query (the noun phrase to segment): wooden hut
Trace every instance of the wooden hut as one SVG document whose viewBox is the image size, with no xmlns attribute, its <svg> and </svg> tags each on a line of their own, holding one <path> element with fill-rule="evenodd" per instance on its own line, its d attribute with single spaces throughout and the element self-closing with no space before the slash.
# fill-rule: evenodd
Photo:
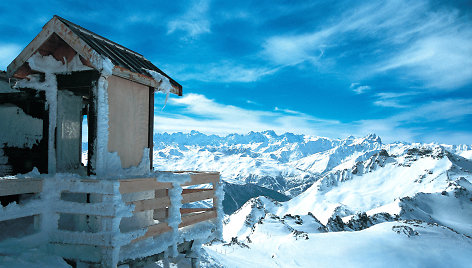
<svg viewBox="0 0 472 268">
<path fill-rule="evenodd" d="M 14 229 L 17 222 L 34 224 L 34 235 L 40 235 L 52 253 L 63 257 L 76 264 L 113 267 L 121 263 L 129 264 L 162 258 L 171 247 L 174 252 L 186 252 L 194 258 L 193 248 L 204 242 L 220 232 L 222 192 L 219 181 L 219 172 L 157 172 L 152 170 L 154 94 L 157 90 L 182 96 L 182 86 L 141 55 L 58 16 L 54 16 L 0 76 L 0 120 L 5 126 L 0 137 L 0 177 L 22 173 L 28 174 L 0 178 L 0 198 L 4 207 L 0 208 L 0 226 Z M 205 199 L 213 201 L 213 207 L 185 206 Z M 87 161 L 83 161 L 82 140 L 88 141 Z M 14 200 L 18 205 L 5 206 Z"/>
</svg>

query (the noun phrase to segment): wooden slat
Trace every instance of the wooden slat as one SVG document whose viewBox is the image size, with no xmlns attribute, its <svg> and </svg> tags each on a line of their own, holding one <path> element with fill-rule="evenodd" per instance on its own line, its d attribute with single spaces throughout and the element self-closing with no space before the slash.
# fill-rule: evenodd
<svg viewBox="0 0 472 268">
<path fill-rule="evenodd" d="M 191 193 L 186 194 L 182 194 L 183 199 L 182 200 L 182 204 L 187 203 L 199 201 L 207 199 L 213 198 L 214 196 L 215 191 L 212 189 L 208 189 L 208 190 Z"/>
<path fill-rule="evenodd" d="M 0 179 L 0 196 L 12 195 L 30 193 L 38 193 L 42 191 L 43 183 L 42 179 L 27 178 L 25 179 Z"/>
<path fill-rule="evenodd" d="M 171 205 L 169 197 L 163 197 L 159 198 L 142 200 L 135 201 L 127 203 L 127 204 L 131 204 L 135 205 L 135 208 L 133 212 L 137 212 L 156 209 L 169 207 Z"/>
<path fill-rule="evenodd" d="M 168 189 L 157 189 L 159 190 L 155 190 L 155 196 L 156 198 L 161 197 L 169 196 L 168 195 Z"/>
<path fill-rule="evenodd" d="M 207 211 L 211 211 L 215 209 L 213 208 L 181 208 L 180 210 L 181 214 L 185 214 L 198 212 Z"/>
<path fill-rule="evenodd" d="M 120 180 L 120 187 L 119 189 L 121 194 L 128 193 L 139 192 L 152 190 L 159 189 L 167 189 L 172 187 L 172 183 L 157 182 L 155 178 L 138 178 L 136 179 L 130 179 Z"/>
<path fill-rule="evenodd" d="M 186 194 L 190 193 L 199 192 L 210 190 L 213 188 L 205 188 L 203 189 L 183 189 L 182 194 Z"/>
<path fill-rule="evenodd" d="M 204 221 L 212 219 L 217 217 L 217 214 L 215 210 L 211 210 L 209 211 L 197 214 L 182 216 L 182 221 L 179 225 L 179 229 L 180 228 L 191 225 Z M 167 232 L 172 231 L 172 229 L 166 222 L 162 222 L 155 225 L 149 226 L 147 231 L 144 235 L 133 240 L 132 243 L 141 240 Z"/>
<path fill-rule="evenodd" d="M 175 173 L 179 173 L 179 174 L 183 173 L 187 173 L 204 174 L 209 174 L 213 175 L 215 174 L 219 174 L 219 172 L 215 171 L 199 171 L 185 170 L 181 170 L 179 171 L 158 171 L 160 172 Z"/>
<path fill-rule="evenodd" d="M 164 220 L 168 217 L 169 213 L 168 208 L 161 208 L 163 209 L 158 209 L 154 210 L 154 219 L 160 220 L 160 221 Z M 207 211 L 215 210 L 215 208 L 181 208 L 180 211 L 181 214 L 185 214 L 192 213 Z"/>
<path fill-rule="evenodd" d="M 141 240 L 146 239 L 146 238 L 158 235 L 172 230 L 172 228 L 168 226 L 168 224 L 164 222 L 162 222 L 148 227 L 147 231 L 144 235 L 133 240 L 132 243 Z"/>
<path fill-rule="evenodd" d="M 168 208 L 162 208 L 160 209 L 155 209 L 154 211 L 153 218 L 156 219 L 154 220 L 165 221 L 168 216 Z"/>
<path fill-rule="evenodd" d="M 188 215 L 182 216 L 182 221 L 180 225 L 179 224 L 179 228 L 195 224 L 199 222 L 200 222 L 212 219 L 217 217 L 217 212 L 214 210 L 210 210 L 212 211 L 209 211 L 197 214 Z"/>
<path fill-rule="evenodd" d="M 191 175 L 191 181 L 184 184 L 181 186 L 195 185 L 199 184 L 214 183 L 219 182 L 219 177 L 220 179 L 219 173 L 196 173 L 192 174 L 191 172 L 190 177 Z"/>
<path fill-rule="evenodd" d="M 59 191 L 64 191 L 78 193 L 85 193 L 106 194 L 110 195 L 114 193 L 114 181 L 101 180 L 97 179 L 75 179 L 71 178 L 67 184 L 62 184 L 57 186 Z"/>
</svg>

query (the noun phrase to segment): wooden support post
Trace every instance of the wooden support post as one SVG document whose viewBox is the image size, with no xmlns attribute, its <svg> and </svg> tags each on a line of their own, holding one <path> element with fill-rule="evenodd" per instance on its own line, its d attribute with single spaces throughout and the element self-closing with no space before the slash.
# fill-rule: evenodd
<svg viewBox="0 0 472 268">
<path fill-rule="evenodd" d="M 153 139 L 154 119 L 154 88 L 150 87 L 149 88 L 149 107 L 148 128 L 148 146 L 150 150 L 149 149 L 150 166 L 150 170 L 154 169 L 153 168 Z"/>
</svg>

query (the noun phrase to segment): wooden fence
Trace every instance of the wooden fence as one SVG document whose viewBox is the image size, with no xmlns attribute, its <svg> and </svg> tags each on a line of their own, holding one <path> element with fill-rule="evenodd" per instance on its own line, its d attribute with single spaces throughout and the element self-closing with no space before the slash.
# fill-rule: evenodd
<svg viewBox="0 0 472 268">
<path fill-rule="evenodd" d="M 116 256 L 122 246 L 129 245 L 144 239 L 161 235 L 172 230 L 167 222 L 172 204 L 169 194 L 173 187 L 172 182 L 159 182 L 154 178 L 130 178 L 114 180 L 96 180 L 88 178 L 55 179 L 55 177 L 40 179 L 10 179 L 0 178 L 0 198 L 5 199 L 26 194 L 36 193 L 36 197 L 27 203 L 0 208 L 0 222 L 28 216 L 42 217 L 42 220 L 35 220 L 38 231 L 49 233 L 47 242 L 57 255 L 70 259 L 93 263 L 100 263 L 104 266 L 115 266 L 118 262 Z M 218 213 L 216 190 L 219 185 L 220 178 L 219 173 L 211 172 L 169 172 L 168 175 L 189 175 L 190 181 L 181 184 L 182 190 L 182 204 L 212 199 L 213 207 L 202 207 L 180 208 L 181 222 L 178 229 L 216 218 Z M 133 216 L 144 213 L 152 215 L 152 219 L 144 226 L 139 226 L 132 230 L 120 231 L 121 217 L 129 218 L 130 214 Z M 123 202 L 117 207 L 117 200 L 132 195 L 144 197 Z M 127 241 L 123 241 L 117 238 L 117 233 L 122 237 L 132 237 Z M 141 192 L 152 193 L 140 195 Z M 131 232 L 137 234 L 128 236 Z"/>
</svg>

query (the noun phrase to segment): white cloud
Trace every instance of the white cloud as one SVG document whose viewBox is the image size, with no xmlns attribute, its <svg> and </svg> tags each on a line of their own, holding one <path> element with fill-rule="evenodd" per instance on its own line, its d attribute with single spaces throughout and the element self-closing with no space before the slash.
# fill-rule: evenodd
<svg viewBox="0 0 472 268">
<path fill-rule="evenodd" d="M 379 64 L 378 71 L 383 72 L 398 69 L 402 69 L 406 70 L 406 75 L 418 79 L 424 80 L 426 86 L 444 89 L 454 89 L 465 85 L 472 82 L 472 29 L 468 29 L 457 33 L 442 34 L 437 36 L 431 36 L 417 41 L 394 57 L 386 61 Z"/>
<path fill-rule="evenodd" d="M 347 127 L 353 130 L 353 135 L 363 135 L 374 132 L 387 141 L 419 141 L 451 143 L 465 143 L 470 144 L 470 140 L 465 139 L 465 137 L 470 137 L 472 134 L 468 133 L 461 133 L 453 129 L 443 129 L 439 131 L 435 129 L 433 123 L 437 123 L 437 127 L 445 125 L 440 122 L 459 122 L 467 119 L 465 118 L 472 115 L 472 99 L 449 99 L 440 101 L 434 101 L 413 107 L 396 114 L 392 116 L 381 119 L 369 120 L 362 120 L 350 123 Z M 432 123 L 428 128 L 425 123 Z"/>
<path fill-rule="evenodd" d="M 0 70 L 6 70 L 7 66 L 18 56 L 21 51 L 21 47 L 15 44 L 0 44 Z"/>
<path fill-rule="evenodd" d="M 185 13 L 168 22 L 167 27 L 167 33 L 171 34 L 177 31 L 182 31 L 186 32 L 188 37 L 193 38 L 199 35 L 211 32 L 210 25 L 210 21 L 208 18 L 209 1 L 205 0 L 201 0 L 193 2 Z"/>
<path fill-rule="evenodd" d="M 412 96 L 419 94 L 418 92 L 406 92 L 400 93 L 386 92 L 382 92 L 375 95 L 378 99 L 374 101 L 374 105 L 385 107 L 398 108 L 405 108 L 409 107 L 408 105 L 400 103 L 402 99 L 407 99 Z"/>
<path fill-rule="evenodd" d="M 318 63 L 323 55 L 325 47 L 327 43 L 327 38 L 332 35 L 332 30 L 328 28 L 328 30 L 312 33 L 300 35 L 276 36 L 269 38 L 263 45 L 263 54 L 271 61 L 277 64 L 286 65 L 295 65 L 303 62 L 308 61 L 314 64 Z"/>
<path fill-rule="evenodd" d="M 202 132 L 215 134 L 244 133 L 251 131 L 261 131 L 271 129 L 279 133 L 291 132 L 316 135 L 331 136 L 336 134 L 324 130 L 331 130 L 325 126 L 338 124 L 340 122 L 333 120 L 327 120 L 319 119 L 304 113 L 281 109 L 272 111 L 255 110 L 245 109 L 237 106 L 220 104 L 199 94 L 188 94 L 184 97 L 180 98 L 174 98 L 169 101 L 169 105 L 184 107 L 185 112 L 177 114 L 173 114 L 166 112 L 159 112 L 155 118 L 155 130 L 161 132 L 174 132 L 178 131 L 187 132 L 191 130 L 197 130 Z"/>
<path fill-rule="evenodd" d="M 261 104 L 259 103 L 248 99 L 247 101 L 246 99 L 246 103 L 249 104 L 259 106 L 261 106 Z"/>
<path fill-rule="evenodd" d="M 371 89 L 371 87 L 366 85 L 362 85 L 359 83 L 351 83 L 350 88 L 351 89 L 357 94 L 362 94 Z"/>
<path fill-rule="evenodd" d="M 374 105 L 383 107 L 400 108 L 404 108 L 408 107 L 408 106 L 401 104 L 398 101 L 394 100 L 376 100 L 378 101 L 374 101 Z"/>
<path fill-rule="evenodd" d="M 472 115 L 472 99 L 447 99 L 445 100 L 437 101 L 433 101 L 408 110 L 391 117 L 391 119 L 400 122 L 410 123 L 421 122 L 434 122 L 443 120 L 451 122 L 457 122 L 463 120 L 465 116 Z"/>
<path fill-rule="evenodd" d="M 452 122 L 466 120 L 468 116 L 472 115 L 472 99 L 452 99 L 431 102 L 408 109 L 394 115 L 380 119 L 359 120 L 350 122 L 341 122 L 336 120 L 322 119 L 297 111 L 287 109 L 275 108 L 271 111 L 245 109 L 237 106 L 222 104 L 198 94 L 189 94 L 182 98 L 171 98 L 168 105 L 183 108 L 185 111 L 174 114 L 164 111 L 158 112 L 155 117 L 155 132 L 188 132 L 192 130 L 196 130 L 206 133 L 224 135 L 231 133 L 246 133 L 250 131 L 261 131 L 271 129 L 280 134 L 287 132 L 333 137 L 345 137 L 349 135 L 362 136 L 371 133 L 377 133 L 385 142 L 402 141 L 433 141 L 447 143 L 471 143 L 466 138 L 472 135 L 468 133 L 461 133 L 451 129 L 435 130 L 432 134 L 432 129 L 418 123 Z M 437 139 L 432 139 L 437 132 Z"/>
<path fill-rule="evenodd" d="M 254 67 L 246 66 L 229 61 L 221 61 L 221 62 L 205 64 L 180 65 L 170 66 L 169 67 L 173 74 L 181 80 L 194 80 L 206 82 L 224 82 L 228 83 L 233 82 L 253 82 L 258 80 L 265 76 L 271 75 L 276 72 L 279 68 Z"/>
</svg>

